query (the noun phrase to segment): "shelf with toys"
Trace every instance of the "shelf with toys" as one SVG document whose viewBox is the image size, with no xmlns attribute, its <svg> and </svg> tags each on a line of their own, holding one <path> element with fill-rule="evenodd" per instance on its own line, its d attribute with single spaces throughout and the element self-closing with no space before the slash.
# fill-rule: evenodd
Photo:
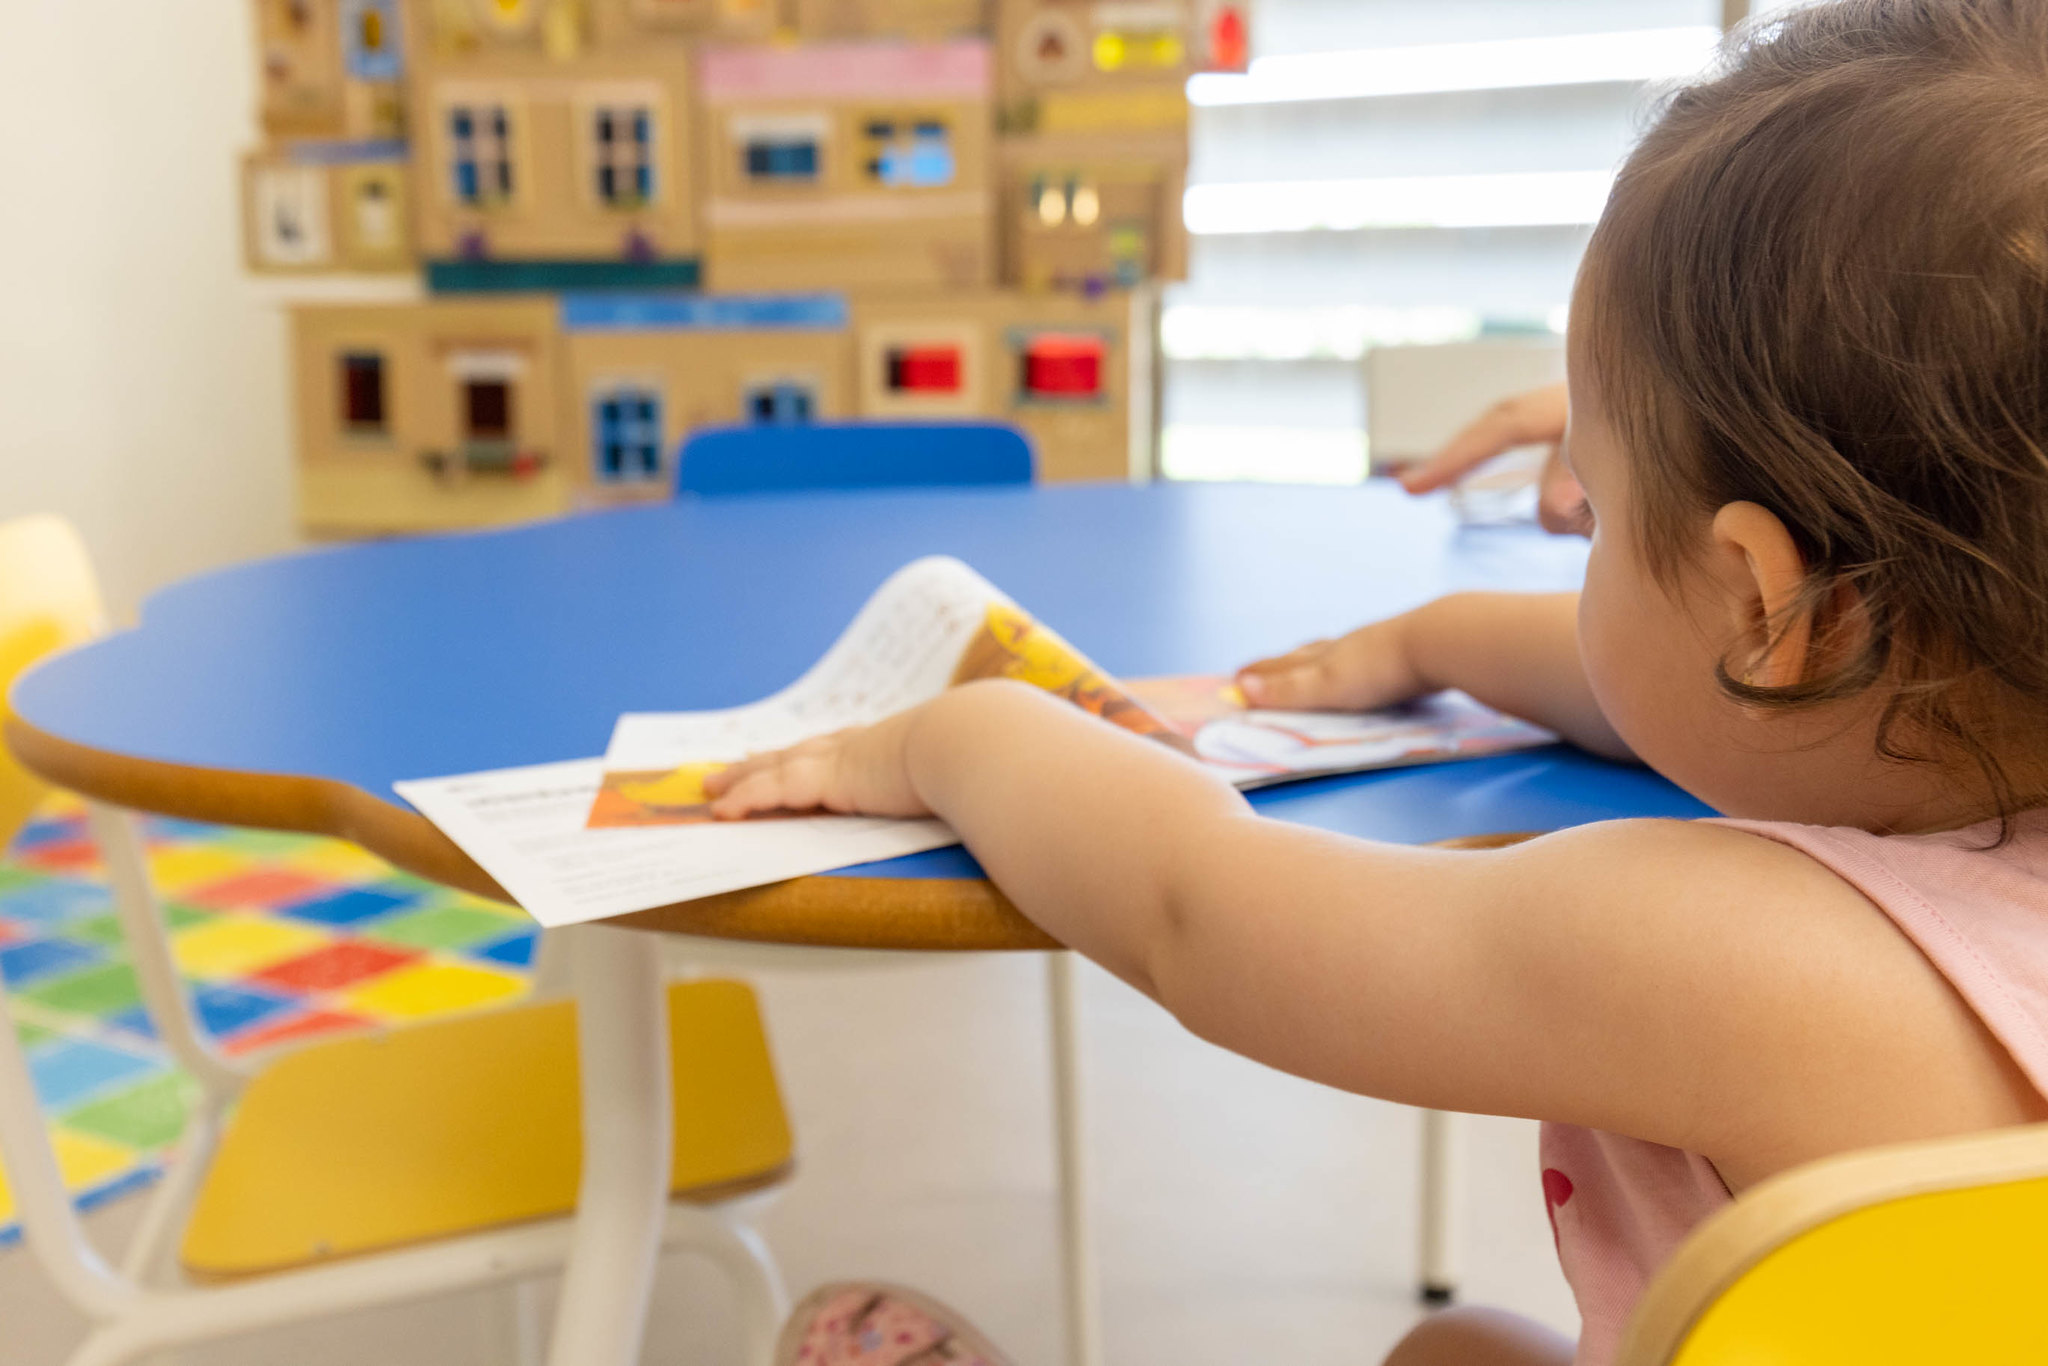
<svg viewBox="0 0 2048 1366">
<path fill-rule="evenodd" d="M 994 417 L 1032 435 L 1046 479 L 1118 477 L 1150 471 L 1157 427 L 1151 380 L 1159 282 L 1184 276 L 1189 74 L 1246 64 L 1245 0 L 257 0 L 265 143 L 244 159 L 246 260 L 292 300 L 301 522 L 314 534 L 357 535 L 484 525 L 668 495 L 681 439 L 702 424 L 847 418 Z M 365 283 L 319 292 L 315 282 L 338 277 Z M 376 278 L 417 283 L 378 294 Z"/>
</svg>

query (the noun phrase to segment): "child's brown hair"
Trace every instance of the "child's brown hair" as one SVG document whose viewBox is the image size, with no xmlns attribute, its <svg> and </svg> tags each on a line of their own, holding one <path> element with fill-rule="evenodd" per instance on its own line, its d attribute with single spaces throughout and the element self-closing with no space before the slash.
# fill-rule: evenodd
<svg viewBox="0 0 2048 1366">
<path fill-rule="evenodd" d="M 1630 465 L 1648 560 L 1666 579 L 1698 540 L 1701 515 L 1731 501 L 1754 501 L 1783 519 L 1812 573 L 1808 595 L 1797 607 L 1817 628 L 1807 676 L 1791 687 L 1761 688 L 1721 669 L 1723 689 L 1752 705 L 1804 706 L 1887 688 L 1879 749 L 1899 760 L 1974 761 L 2002 814 L 2035 801 L 2000 760 L 2016 731 L 1991 716 L 2031 715 L 2018 736 L 2039 736 L 2048 694 L 2048 0 L 1832 0 L 1737 33 L 1715 75 L 1676 93 L 1624 168 L 1589 251 L 1581 282 L 1584 351 Z"/>
</svg>

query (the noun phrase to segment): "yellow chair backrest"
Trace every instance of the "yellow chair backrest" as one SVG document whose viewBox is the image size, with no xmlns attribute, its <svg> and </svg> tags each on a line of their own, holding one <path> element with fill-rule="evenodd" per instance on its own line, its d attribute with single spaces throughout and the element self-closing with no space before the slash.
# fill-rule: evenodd
<svg viewBox="0 0 2048 1366">
<path fill-rule="evenodd" d="M 1651 1285 L 1633 1318 L 1616 1366 L 1919 1366 L 1950 1362 L 1981 1366 L 2035 1366 L 2048 1361 L 2048 1124 L 1852 1154 L 1808 1165 L 1762 1183 L 1698 1229 Z"/>
<path fill-rule="evenodd" d="M 67 521 L 41 514 L 0 523 L 0 726 L 12 713 L 7 697 L 16 678 L 44 656 L 89 639 L 105 628 L 104 612 L 98 586 L 83 542 Z M 44 786 L 0 744 L 0 846 L 9 840 L 43 795 Z"/>
</svg>

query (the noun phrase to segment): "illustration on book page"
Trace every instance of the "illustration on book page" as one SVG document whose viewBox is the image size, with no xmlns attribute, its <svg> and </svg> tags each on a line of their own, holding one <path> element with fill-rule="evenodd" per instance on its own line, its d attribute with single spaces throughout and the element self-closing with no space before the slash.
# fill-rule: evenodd
<svg viewBox="0 0 2048 1366">
<path fill-rule="evenodd" d="M 1069 644 L 958 559 L 934 556 L 914 561 L 887 579 L 819 662 L 791 686 L 758 703 L 715 712 L 631 713 L 619 718 L 607 751 L 605 776 L 587 822 L 592 829 L 700 823 L 710 818 L 703 783 L 711 774 L 744 757 L 844 728 L 873 723 L 934 697 L 948 687 L 976 679 L 1012 678 L 1038 686 L 1116 724 L 1193 753 L 1187 738 L 1154 715 Z"/>
<path fill-rule="evenodd" d="M 1463 693 L 1444 692 L 1374 712 L 1358 713 L 1248 710 L 1235 682 L 1222 676 L 1187 676 L 1133 680 L 1124 685 L 1132 697 L 1174 729 L 1202 762 L 1228 775 L 1238 787 L 1255 787 L 1289 779 L 1476 757 L 1554 743 L 1557 737 L 1549 731 L 1489 709 Z"/>
</svg>

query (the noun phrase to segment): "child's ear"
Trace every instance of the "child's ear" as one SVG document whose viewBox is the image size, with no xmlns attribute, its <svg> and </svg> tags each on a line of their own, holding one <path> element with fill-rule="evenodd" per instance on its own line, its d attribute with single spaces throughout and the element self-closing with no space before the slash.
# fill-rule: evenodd
<svg viewBox="0 0 2048 1366">
<path fill-rule="evenodd" d="M 1806 672 L 1812 629 L 1810 615 L 1794 610 L 1807 579 L 1806 566 L 1785 523 L 1766 508 L 1748 501 L 1723 505 L 1712 521 L 1708 568 L 1722 588 L 1730 646 L 1726 657 L 1728 670 L 1741 682 L 1776 689 L 1798 683 Z"/>
</svg>

